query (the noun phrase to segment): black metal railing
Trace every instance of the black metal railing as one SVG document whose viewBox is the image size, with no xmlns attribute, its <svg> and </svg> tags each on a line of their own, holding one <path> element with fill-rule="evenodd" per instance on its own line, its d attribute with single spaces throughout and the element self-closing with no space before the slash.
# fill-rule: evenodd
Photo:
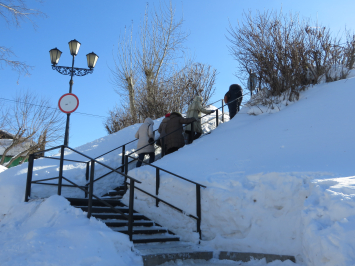
<svg viewBox="0 0 355 266">
<path fill-rule="evenodd" d="M 29 156 L 26 188 L 25 195 L 25 202 L 28 202 L 31 195 L 31 188 L 32 184 L 51 185 L 59 186 L 58 187 L 57 195 L 62 195 L 62 186 L 77 188 L 85 192 L 86 195 L 88 195 L 88 212 L 87 216 L 89 219 L 92 215 L 92 202 L 93 198 L 94 198 L 117 213 L 119 213 L 128 220 L 128 233 L 131 241 L 133 234 L 133 227 L 134 219 L 133 215 L 134 199 L 134 183 L 141 183 L 140 181 L 135 179 L 116 170 L 107 165 L 76 150 L 67 146 L 62 145 L 51 149 L 34 153 Z M 107 202 L 94 194 L 93 195 L 94 186 L 95 164 L 99 164 L 131 180 L 130 181 L 129 210 L 128 215 L 124 213 Z M 55 159 L 59 160 L 59 177 L 48 178 L 39 180 L 32 181 L 35 156 L 37 154 L 46 152 L 60 147 L 60 158 L 48 157 L 44 157 L 46 158 Z M 84 186 L 80 186 L 70 180 L 63 175 L 63 171 L 64 161 L 83 163 L 87 163 L 86 172 L 86 177 L 90 176 L 90 182 Z M 66 159 L 64 158 L 64 154 L 65 148 L 66 148 L 88 159 L 89 159 L 89 162 Z M 54 180 L 58 179 L 58 184 L 50 183 L 42 183 L 45 181 Z M 63 184 L 63 180 L 67 181 L 71 185 Z"/>
<path fill-rule="evenodd" d="M 123 173 L 105 164 L 70 147 L 62 145 L 46 150 L 34 153 L 29 156 L 26 188 L 25 195 L 25 202 L 29 201 L 31 194 L 31 188 L 32 184 L 58 186 L 57 195 L 62 195 L 62 187 L 68 187 L 77 188 L 83 191 L 88 197 L 88 212 L 87 216 L 89 219 L 92 215 L 92 200 L 94 198 L 117 213 L 119 213 L 128 220 L 128 233 L 131 241 L 132 240 L 134 219 L 133 215 L 134 199 L 134 188 L 156 199 L 157 203 L 162 202 L 168 206 L 183 213 L 186 213 L 184 211 L 170 203 L 135 186 L 135 183 L 140 183 L 142 182 L 129 176 L 125 173 Z M 129 214 L 127 215 L 104 200 L 94 194 L 93 194 L 95 178 L 95 164 L 99 164 L 106 168 L 110 169 L 112 171 L 125 177 L 125 186 L 129 185 Z M 35 155 L 41 153 L 43 154 L 48 151 L 60 148 L 60 158 L 42 156 L 45 158 L 59 160 L 59 172 L 58 177 L 55 177 L 32 181 Z M 87 181 L 89 178 L 89 183 L 85 184 L 85 186 L 80 186 L 70 180 L 63 175 L 64 165 L 65 161 L 81 163 L 86 163 L 86 171 L 85 175 Z M 198 196 L 198 200 L 197 217 L 193 215 L 187 215 L 197 220 L 197 231 L 201 239 L 201 204 L 200 187 L 206 187 L 182 177 L 181 178 L 198 185 L 196 189 Z M 65 149 L 68 149 L 90 160 L 88 161 L 82 161 L 67 159 L 64 158 L 64 153 Z M 58 179 L 58 183 L 46 183 L 45 181 L 55 180 Z M 63 184 L 63 180 L 64 180 L 70 184 Z M 167 172 L 176 176 L 176 175 L 167 171 Z M 130 182 L 127 182 L 128 178 Z"/>
<path fill-rule="evenodd" d="M 196 216 L 189 214 L 188 216 L 192 218 L 196 219 L 197 225 L 197 230 L 201 240 L 201 231 L 200 227 L 201 223 L 201 187 L 205 188 L 207 187 L 203 185 L 183 177 L 173 173 L 167 170 L 145 162 L 131 155 L 148 146 L 153 145 L 159 140 L 161 144 L 161 157 L 165 157 L 165 138 L 170 135 L 180 130 L 189 125 L 191 125 L 190 135 L 192 136 L 194 135 L 193 126 L 193 121 L 167 134 L 162 137 L 160 137 L 150 144 L 148 144 L 132 152 L 127 155 L 123 152 L 122 154 L 124 158 L 124 166 L 123 164 L 124 173 L 127 175 L 130 163 L 137 161 L 139 161 L 156 169 L 156 196 L 149 193 L 138 188 L 137 189 L 150 196 L 156 199 L 156 207 L 159 207 L 159 202 L 162 202 L 175 209 L 183 213 L 184 211 L 158 198 L 160 185 L 160 171 L 162 171 L 196 185 Z M 222 122 L 224 122 L 224 106 L 228 104 L 223 104 L 225 100 L 221 99 L 222 106 L 215 110 L 216 114 L 215 118 L 213 118 L 201 124 L 202 125 L 216 118 L 216 128 L 219 124 L 219 114 L 218 110 L 222 108 Z M 239 100 L 239 99 L 245 95 L 243 95 L 228 103 Z M 198 119 L 201 119 L 210 114 L 206 114 Z M 128 161 L 130 157 L 133 160 Z M 132 141 L 124 145 L 134 142 Z M 118 168 L 122 168 L 122 166 Z"/>
<path fill-rule="evenodd" d="M 140 150 L 136 150 L 126 156 L 126 146 L 131 143 L 138 140 L 135 139 L 94 158 L 92 158 L 67 146 L 63 145 L 34 153 L 29 156 L 27 182 L 26 186 L 25 199 L 26 203 L 28 201 L 31 194 L 31 185 L 34 184 L 58 186 L 58 190 L 57 194 L 61 195 L 62 191 L 62 187 L 71 187 L 81 189 L 85 194 L 85 198 L 89 196 L 88 203 L 88 218 L 91 217 L 92 211 L 92 199 L 94 198 L 114 211 L 124 216 L 128 221 L 128 232 L 131 241 L 132 239 L 133 217 L 134 195 L 134 188 L 156 199 L 156 207 L 161 202 L 185 214 L 183 210 L 157 197 L 159 193 L 160 183 L 160 171 L 162 171 L 194 184 L 196 185 L 196 216 L 189 214 L 189 217 L 196 219 L 197 223 L 197 230 L 201 240 L 201 187 L 206 188 L 205 186 L 161 168 L 145 162 L 144 163 L 153 167 L 156 169 L 156 194 L 155 196 L 135 186 L 135 182 L 140 183 L 141 182 L 127 175 L 128 171 L 128 165 L 133 162 L 140 159 L 132 157 L 132 154 Z M 93 194 L 94 183 L 112 173 L 116 173 L 124 176 L 126 189 L 128 184 L 127 179 L 130 179 L 129 214 L 128 216 L 97 196 Z M 59 160 L 59 176 L 55 177 L 33 181 L 32 179 L 35 155 L 58 149 L 60 147 L 60 158 L 41 156 L 41 157 L 49 159 Z M 85 175 L 87 183 L 83 186 L 78 185 L 63 176 L 63 167 L 65 161 L 71 162 L 82 163 L 86 164 L 86 170 Z M 98 161 L 97 159 L 121 148 L 122 150 L 122 159 L 121 166 L 115 169 Z M 64 158 L 64 152 L 65 148 L 69 149 L 78 154 L 90 160 L 87 161 L 82 161 L 67 159 Z M 109 172 L 95 179 L 95 163 L 99 164 L 110 170 Z M 224 101 L 221 99 L 222 106 L 216 109 L 216 127 L 218 127 L 219 117 L 220 116 L 218 110 L 222 108 L 222 122 L 224 122 Z M 164 157 L 165 153 L 164 143 L 165 137 L 181 129 L 181 128 L 176 130 L 154 141 L 155 144 L 159 139 L 161 140 L 162 148 L 161 157 Z M 43 182 L 46 181 L 58 179 L 58 184 Z M 71 184 L 72 185 L 63 184 L 63 179 Z M 214 119 L 214 118 L 200 124 L 202 125 Z M 193 130 L 190 131 L 191 137 L 194 133 Z M 191 123 L 191 129 L 193 129 L 193 122 Z M 134 159 L 128 162 L 128 158 Z M 207 115 L 198 118 L 201 119 Z M 149 145 L 149 144 L 141 148 L 141 149 Z"/>
<path fill-rule="evenodd" d="M 124 158 L 126 151 L 126 146 L 138 140 L 139 139 L 135 139 L 133 140 L 128 142 L 122 145 L 107 152 L 96 157 L 94 158 L 97 159 L 121 148 L 122 150 L 121 166 L 120 166 L 114 170 L 121 170 L 121 172 L 124 172 L 125 159 Z M 220 116 L 218 110 L 221 109 L 222 111 L 222 115 L 221 113 L 222 119 L 221 118 L 223 124 L 224 122 L 224 107 L 228 104 L 224 104 L 224 99 L 221 99 L 217 101 L 209 104 L 207 105 L 211 105 L 220 101 L 221 101 L 221 107 L 216 109 L 216 126 L 220 125 L 218 124 L 219 116 Z M 105 174 L 101 176 L 94 180 L 94 182 L 95 182 L 101 179 L 114 172 L 115 171 L 110 171 Z M 162 149 L 162 152 L 161 157 L 164 157 L 165 149 Z M 245 93 L 244 95 L 230 102 L 229 103 L 233 102 L 246 95 Z M 201 124 L 202 125 L 209 122 L 210 121 L 214 119 L 211 119 Z M 163 143 L 164 145 L 164 139 L 160 141 L 162 141 L 162 145 L 164 148 Z M 200 119 L 201 119 L 207 115 L 200 117 Z M 191 132 L 191 136 L 193 134 L 192 130 Z M 153 132 L 157 131 L 157 129 L 153 131 Z"/>
<path fill-rule="evenodd" d="M 195 216 L 191 214 L 186 215 L 196 220 L 197 226 L 197 231 L 199 234 L 200 240 L 201 238 L 201 219 L 202 221 L 201 214 L 201 187 L 205 188 L 207 187 L 203 185 L 188 179 L 176 174 L 159 167 L 152 164 L 150 164 L 129 155 L 125 155 L 127 163 L 128 158 L 134 159 L 131 161 L 136 161 L 136 160 L 148 165 L 156 169 L 155 174 L 155 196 L 137 187 L 136 188 L 142 192 L 156 199 L 156 207 L 159 207 L 159 202 L 162 202 L 180 212 L 185 214 L 186 212 L 179 208 L 165 201 L 158 197 L 159 193 L 160 185 L 161 181 L 160 174 L 161 171 L 169 174 L 179 178 L 195 185 L 196 187 L 196 216 Z"/>
</svg>

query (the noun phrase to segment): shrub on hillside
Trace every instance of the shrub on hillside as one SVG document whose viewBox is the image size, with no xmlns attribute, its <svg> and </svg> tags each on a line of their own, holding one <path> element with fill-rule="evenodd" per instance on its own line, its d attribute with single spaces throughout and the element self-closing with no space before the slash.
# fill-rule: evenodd
<svg viewBox="0 0 355 266">
<path fill-rule="evenodd" d="M 273 12 L 267 11 L 263 13 L 258 12 L 254 17 L 251 13 L 244 15 L 244 20 L 234 28 L 230 25 L 228 40 L 231 42 L 230 51 L 238 63 L 236 76 L 241 79 L 246 80 L 251 73 L 255 73 L 257 77 L 257 88 L 263 88 L 263 92 L 256 102 L 271 102 L 264 99 L 279 96 L 287 96 L 289 101 L 297 100 L 301 91 L 311 84 L 316 84 L 324 80 L 328 82 L 338 80 L 346 77 L 350 69 L 354 67 L 355 43 L 354 35 L 347 33 L 346 42 L 341 44 L 342 36 L 334 36 L 329 29 L 318 24 L 312 24 L 308 21 L 299 19 L 298 15 L 286 15 L 281 12 Z"/>
</svg>

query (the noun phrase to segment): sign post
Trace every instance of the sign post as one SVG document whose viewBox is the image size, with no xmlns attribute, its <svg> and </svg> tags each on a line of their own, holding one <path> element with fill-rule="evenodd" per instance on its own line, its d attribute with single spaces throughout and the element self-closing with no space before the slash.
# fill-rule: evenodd
<svg viewBox="0 0 355 266">
<path fill-rule="evenodd" d="M 62 112 L 67 114 L 67 118 L 66 125 L 65 134 L 64 145 L 68 147 L 69 131 L 70 114 L 73 112 L 77 109 L 79 105 L 79 101 L 78 97 L 74 94 L 70 93 L 66 93 L 68 94 L 65 94 L 60 98 L 58 102 L 58 106 L 59 108 Z"/>
<path fill-rule="evenodd" d="M 257 82 L 257 77 L 255 73 L 251 72 L 248 79 L 248 89 L 249 89 L 251 93 L 251 97 L 252 96 L 252 92 L 255 90 Z"/>
</svg>

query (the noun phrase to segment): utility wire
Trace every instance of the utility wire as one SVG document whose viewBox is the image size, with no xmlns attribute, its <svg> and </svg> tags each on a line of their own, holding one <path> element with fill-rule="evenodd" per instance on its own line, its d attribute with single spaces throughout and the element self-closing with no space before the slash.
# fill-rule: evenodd
<svg viewBox="0 0 355 266">
<path fill-rule="evenodd" d="M 3 98 L 0 97 L 0 100 L 3 100 L 13 102 L 20 103 L 28 105 L 36 106 L 41 107 L 52 109 L 59 110 L 56 108 L 50 107 L 48 106 L 38 105 L 30 103 L 23 102 L 9 99 Z M 77 112 L 74 113 L 77 114 L 78 114 L 90 116 L 103 118 L 107 118 L 106 117 L 98 115 L 85 113 Z"/>
</svg>

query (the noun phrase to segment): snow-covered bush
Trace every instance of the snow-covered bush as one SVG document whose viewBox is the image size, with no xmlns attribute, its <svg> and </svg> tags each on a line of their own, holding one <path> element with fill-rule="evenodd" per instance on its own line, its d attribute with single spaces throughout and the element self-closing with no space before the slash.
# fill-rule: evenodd
<svg viewBox="0 0 355 266">
<path fill-rule="evenodd" d="M 343 36 L 341 34 L 334 37 L 330 29 L 304 19 L 300 19 L 298 14 L 286 14 L 275 11 L 259 12 L 255 15 L 250 13 L 244 15 L 244 19 L 235 28 L 231 26 L 229 31 L 230 51 L 238 63 L 236 76 L 245 81 L 251 73 L 256 74 L 257 88 L 262 89 L 260 95 L 250 101 L 248 105 L 262 105 L 272 109 L 279 98 L 288 97 L 287 101 L 295 101 L 299 99 L 299 93 L 312 84 L 317 84 L 324 81 L 329 82 L 346 78 L 354 56 L 354 52 L 351 48 L 353 44 L 348 41 L 342 45 Z"/>
</svg>

